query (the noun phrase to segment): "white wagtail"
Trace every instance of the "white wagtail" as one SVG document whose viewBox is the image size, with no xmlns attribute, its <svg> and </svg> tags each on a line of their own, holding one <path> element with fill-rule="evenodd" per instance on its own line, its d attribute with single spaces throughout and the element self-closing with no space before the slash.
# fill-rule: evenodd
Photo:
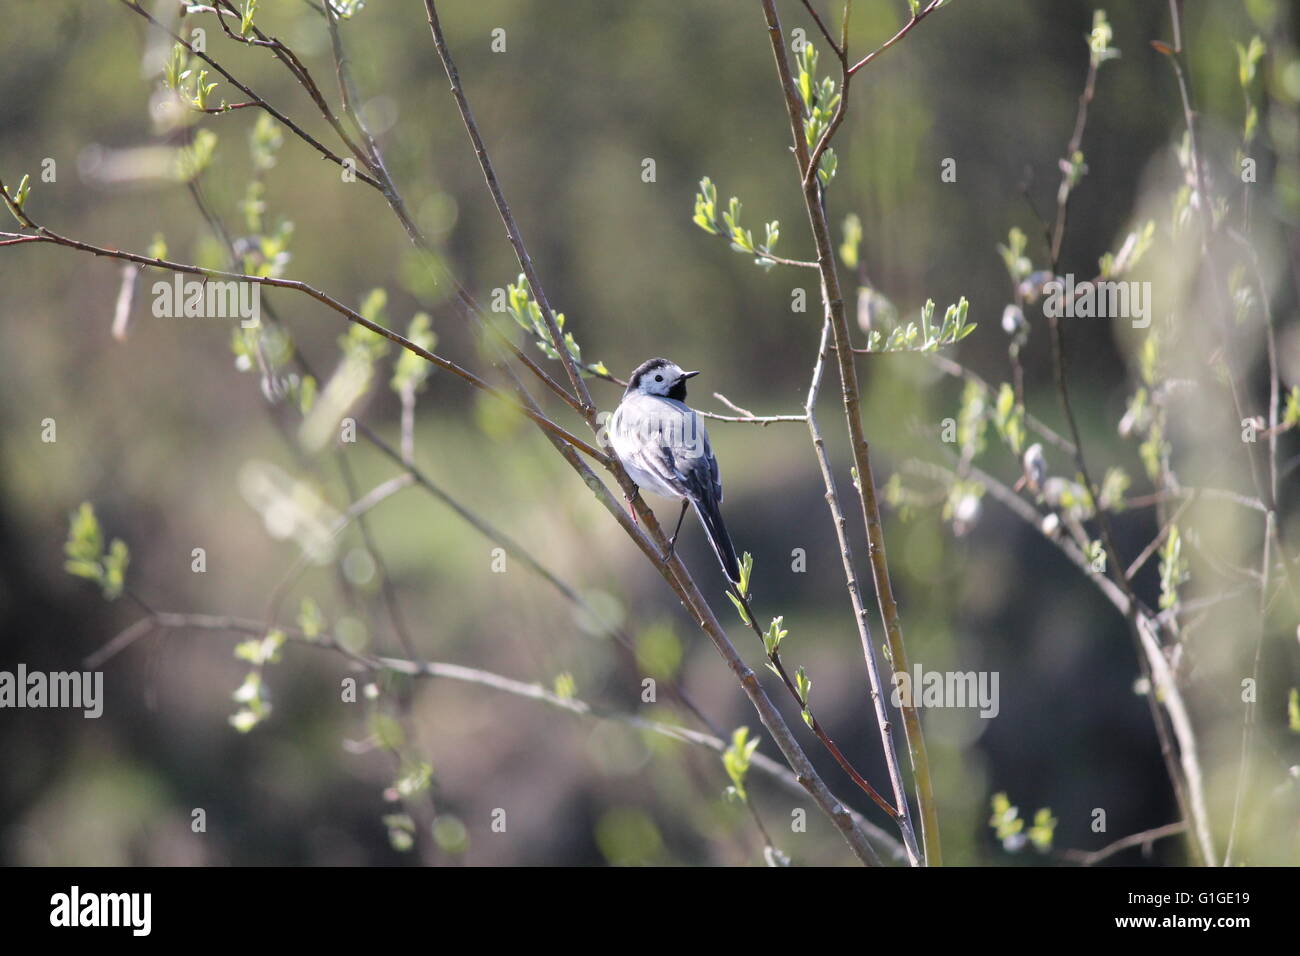
<svg viewBox="0 0 1300 956">
<path fill-rule="evenodd" d="M 740 575 L 736 552 L 723 521 L 719 507 L 723 495 L 718 466 L 705 429 L 697 413 L 686 405 L 686 380 L 699 372 L 687 372 L 665 358 L 653 358 L 640 365 L 633 373 L 622 401 L 611 419 L 609 432 L 613 449 L 635 484 L 662 496 L 682 500 L 682 510 L 668 548 L 670 557 L 688 505 L 693 505 L 727 577 L 738 584 Z"/>
</svg>

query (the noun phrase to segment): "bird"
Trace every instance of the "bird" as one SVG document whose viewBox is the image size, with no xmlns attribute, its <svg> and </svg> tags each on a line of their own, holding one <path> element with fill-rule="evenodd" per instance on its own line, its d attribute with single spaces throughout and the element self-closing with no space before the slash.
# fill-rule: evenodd
<svg viewBox="0 0 1300 956">
<path fill-rule="evenodd" d="M 634 369 L 621 402 L 610 421 L 609 440 L 616 455 L 637 486 L 664 497 L 682 500 L 682 509 L 665 557 L 671 557 L 688 507 L 694 507 L 724 573 L 733 584 L 740 584 L 739 562 L 719 507 L 724 497 L 718 464 L 700 416 L 686 404 L 686 381 L 700 372 L 686 371 L 666 358 L 651 358 Z"/>
</svg>

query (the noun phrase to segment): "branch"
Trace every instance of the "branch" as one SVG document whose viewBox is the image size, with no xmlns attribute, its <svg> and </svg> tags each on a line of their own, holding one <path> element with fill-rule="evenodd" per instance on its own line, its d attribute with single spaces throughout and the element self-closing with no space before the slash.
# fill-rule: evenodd
<svg viewBox="0 0 1300 956">
<path fill-rule="evenodd" d="M 205 52 L 195 50 L 191 44 L 162 24 L 138 4 L 137 0 L 119 0 L 128 8 L 168 35 L 192 55 L 201 59 L 248 97 L 251 101 L 273 117 L 303 141 L 311 146 L 325 158 L 341 167 L 345 166 L 343 158 L 318 141 L 289 118 L 240 81 L 220 64 Z M 356 170 L 357 178 L 376 188 L 380 186 L 378 181 L 364 171 Z"/>
<path fill-rule="evenodd" d="M 1195 734 L 1182 694 L 1158 636 L 1159 624 L 1139 602 L 1107 576 L 1093 571 L 1090 560 L 1070 538 L 1044 534 L 1040 512 L 995 477 L 972 465 L 966 465 L 967 474 L 984 485 L 990 494 L 1056 546 L 1091 581 L 1125 618 L 1134 633 L 1138 661 L 1142 675 L 1150 684 L 1152 690 L 1145 695 L 1179 805 L 1185 819 L 1197 827 L 1206 823 L 1207 819 Z M 1196 838 L 1188 842 L 1193 855 L 1200 853 L 1209 833 L 1198 833 L 1189 825 L 1189 832 Z M 1179 745 L 1176 753 L 1162 714 L 1166 714 Z M 925 465 L 937 474 L 946 474 L 951 481 L 956 475 L 941 466 Z M 1214 857 L 1206 854 L 1203 859 L 1209 863 Z"/>
<path fill-rule="evenodd" d="M 697 411 L 700 416 L 717 421 L 766 425 L 784 422 L 801 422 L 806 421 L 806 415 L 792 415 L 758 416 L 752 412 L 736 405 L 723 395 L 715 392 L 714 397 L 727 407 L 738 413 L 738 416 L 727 416 L 711 412 Z"/>
<path fill-rule="evenodd" d="M 849 75 L 854 74 L 901 40 L 917 25 L 926 17 L 941 5 L 946 0 L 932 0 L 929 4 L 912 17 L 899 31 L 879 47 L 851 66 L 848 70 Z"/>
<path fill-rule="evenodd" d="M 728 743 L 717 736 L 596 706 L 576 698 L 562 697 L 537 684 L 519 681 L 491 672 L 457 664 L 359 654 L 350 650 L 329 633 L 323 633 L 310 639 L 298 628 L 281 625 L 280 630 L 295 643 L 333 651 L 370 670 L 384 670 L 415 677 L 447 679 L 485 687 L 526 699 L 534 700 L 579 716 L 611 721 L 708 749 L 720 754 L 727 749 Z M 85 661 L 87 667 L 98 667 L 142 637 L 156 629 L 218 631 L 262 636 L 269 630 L 265 622 L 230 616 L 155 612 L 134 623 Z M 787 768 L 761 753 L 755 753 L 750 764 L 797 796 L 805 794 L 807 785 Z M 893 837 L 854 812 L 850 818 L 893 860 L 904 859 L 903 849 Z"/>
<path fill-rule="evenodd" d="M 425 7 L 431 32 L 465 127 L 472 143 L 482 171 L 518 260 L 542 314 L 545 325 L 568 376 L 571 386 L 582 404 L 584 414 L 594 429 L 596 410 L 579 370 L 562 337 L 543 287 L 509 208 L 475 121 L 453 60 L 443 35 L 434 0 L 425 0 Z"/>
<path fill-rule="evenodd" d="M 1097 510 L 1096 519 L 1111 572 L 1116 575 L 1118 589 L 1124 594 L 1126 620 L 1138 650 L 1143 675 L 1153 681 L 1161 674 L 1168 674 L 1165 707 L 1179 741 L 1179 754 L 1176 759 L 1161 712 L 1154 698 L 1148 701 L 1162 746 L 1162 754 L 1184 818 L 1193 822 L 1190 831 L 1195 839 L 1189 842 L 1195 857 L 1208 864 L 1214 860 L 1213 844 L 1200 783 L 1201 775 L 1192 731 L 1175 678 L 1168 670 L 1168 661 L 1155 635 L 1159 625 L 1139 612 L 1139 602 L 1128 578 L 1123 573 L 1125 568 L 1105 511 Z M 1059 258 L 1066 226 L 1068 205 L 1073 190 L 1071 162 L 1080 150 L 1100 59 L 1092 54 L 1084 89 L 1079 101 L 1075 124 L 1062 166 L 1062 178 L 1057 197 L 1057 216 L 1051 244 L 1051 274 L 1059 274 Z M 1068 391 L 1063 331 L 1059 316 L 1052 312 L 1049 316 L 1055 384 L 1071 438 L 1075 447 L 1075 463 L 1092 502 L 1100 502 L 1099 492 L 1086 463 L 1080 433 Z"/>
<path fill-rule="evenodd" d="M 816 25 L 836 55 L 841 58 L 845 55 L 843 50 L 830 33 L 827 28 L 823 20 L 809 0 L 802 0 L 803 5 L 813 19 Z"/>
<path fill-rule="evenodd" d="M 24 236 L 0 231 L 0 241 L 17 239 L 45 242 L 105 257 L 113 258 L 184 274 L 196 275 L 205 278 L 247 282 L 270 287 L 290 289 L 309 296 L 354 322 L 414 353 L 427 361 L 456 375 L 475 387 L 503 401 L 531 419 L 550 434 L 562 440 L 602 464 L 607 461 L 607 456 L 546 417 L 538 410 L 521 405 L 468 370 L 417 345 L 398 333 L 377 324 L 325 293 L 302 281 L 260 276 L 206 269 L 194 265 L 145 256 L 91 244 L 63 236 L 33 222 L 14 204 L 1 179 L 0 192 L 11 209 L 23 219 L 25 225 L 39 231 L 37 236 Z"/>
<path fill-rule="evenodd" d="M 932 363 L 944 373 L 974 383 L 983 389 L 990 397 L 995 393 L 986 380 L 973 371 L 953 360 L 937 353 L 928 353 Z M 1026 410 L 1025 421 L 1029 428 L 1045 440 L 1073 456 L 1077 453 L 1075 444 L 1059 434 Z"/>
<path fill-rule="evenodd" d="M 600 615 L 577 590 L 544 565 L 514 538 L 460 503 L 411 462 L 404 461 L 403 457 L 365 424 L 358 420 L 358 431 L 382 454 L 401 467 L 421 487 L 489 541 L 499 546 L 549 585 L 575 608 L 600 625 L 631 659 L 635 660 L 635 641 L 627 631 L 602 620 Z M 678 680 L 670 679 L 664 683 L 670 692 L 702 725 L 717 735 L 720 731 L 688 694 Z"/>
<path fill-rule="evenodd" d="M 1113 842 L 1100 850 L 1086 851 L 1067 849 L 1060 852 L 1063 858 L 1072 862 L 1076 862 L 1085 867 L 1089 867 L 1131 847 L 1142 846 L 1149 851 L 1152 844 L 1158 840 L 1186 832 L 1188 826 L 1183 820 L 1167 825 L 1127 836 Z"/>
<path fill-rule="evenodd" d="M 798 174 L 803 187 L 804 203 L 816 244 L 826 318 L 834 335 L 844 411 L 859 481 L 859 493 L 877 596 L 894 669 L 906 671 L 908 666 L 901 625 L 889 575 L 883 530 L 868 446 L 860 415 L 860 394 L 851 350 L 852 346 L 820 184 L 812 166 L 803 130 L 801 101 L 790 70 L 783 32 L 774 0 L 761 0 L 781 87 L 785 97 Z M 937 813 L 930 770 L 919 715 L 915 707 L 908 705 L 901 708 L 917 794 L 926 865 L 941 865 Z M 907 811 L 906 800 L 899 807 Z"/>
<path fill-rule="evenodd" d="M 892 724 L 885 706 L 884 684 L 882 680 L 868 621 L 868 613 L 863 599 L 834 475 L 816 417 L 815 410 L 829 353 L 831 329 L 829 319 L 823 325 L 820 346 L 805 405 L 806 420 L 826 493 L 825 497 L 829 508 L 838 543 L 848 591 L 868 673 L 871 696 L 896 806 L 900 809 L 907 809 L 907 795 L 893 735 Z M 920 860 L 910 815 L 899 821 L 905 844 L 909 851 L 909 860 L 914 865 Z"/>
<path fill-rule="evenodd" d="M 668 555 L 667 540 L 653 512 L 646 506 L 616 456 L 607 456 L 602 462 L 617 481 L 640 524 L 635 523 L 614 500 L 606 487 L 571 447 L 551 438 L 552 442 L 663 577 L 697 620 L 737 679 L 792 768 L 820 808 L 832 819 L 859 860 L 870 865 L 879 861 L 848 809 L 833 795 L 818 774 L 752 671 L 738 654 L 678 555 Z M 470 108 L 444 37 L 433 0 L 424 0 L 431 33 L 484 176 L 510 238 L 517 257 L 543 315 L 545 323 L 582 405 L 590 428 L 598 430 L 594 406 L 572 358 L 564 344 L 528 252 L 504 198 Z"/>
</svg>

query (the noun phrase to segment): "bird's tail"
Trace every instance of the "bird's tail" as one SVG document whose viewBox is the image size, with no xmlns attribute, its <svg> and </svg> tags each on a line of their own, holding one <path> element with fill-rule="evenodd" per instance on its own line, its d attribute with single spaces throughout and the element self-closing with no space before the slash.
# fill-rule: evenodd
<svg viewBox="0 0 1300 956">
<path fill-rule="evenodd" d="M 692 504 L 708 536 L 711 545 L 726 575 L 731 582 L 738 584 L 740 580 L 740 570 L 736 552 L 723 520 L 717 502 L 711 498 L 705 499 L 692 498 Z"/>
</svg>

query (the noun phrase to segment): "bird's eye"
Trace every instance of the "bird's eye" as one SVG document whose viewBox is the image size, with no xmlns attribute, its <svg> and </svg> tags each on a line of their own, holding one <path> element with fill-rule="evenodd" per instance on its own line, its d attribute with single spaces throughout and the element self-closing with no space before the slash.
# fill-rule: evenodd
<svg viewBox="0 0 1300 956">
<path fill-rule="evenodd" d="M 663 376 L 657 374 L 655 377 L 655 381 L 658 382 L 662 382 L 663 380 Z"/>
</svg>

